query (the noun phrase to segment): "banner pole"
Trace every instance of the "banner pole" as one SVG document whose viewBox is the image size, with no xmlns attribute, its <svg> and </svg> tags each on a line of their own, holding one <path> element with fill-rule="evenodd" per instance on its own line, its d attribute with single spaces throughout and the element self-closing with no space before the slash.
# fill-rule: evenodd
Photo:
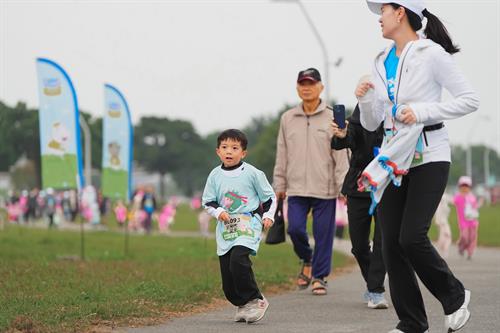
<svg viewBox="0 0 500 333">
<path fill-rule="evenodd" d="M 127 218 L 125 222 L 125 236 L 124 251 L 125 257 L 128 257 L 129 249 L 129 240 L 128 223 L 129 223 L 128 218 Z"/>
<path fill-rule="evenodd" d="M 79 119 L 81 127 L 83 131 L 85 144 L 85 168 L 84 166 L 85 172 L 85 183 L 86 185 L 90 185 L 92 184 L 91 173 L 91 134 L 90 129 L 87 123 L 82 115 L 80 113 Z"/>
<path fill-rule="evenodd" d="M 84 261 L 85 259 L 85 255 L 84 236 L 84 219 L 81 215 L 80 218 L 80 235 L 81 240 L 80 255 L 81 261 Z"/>
</svg>

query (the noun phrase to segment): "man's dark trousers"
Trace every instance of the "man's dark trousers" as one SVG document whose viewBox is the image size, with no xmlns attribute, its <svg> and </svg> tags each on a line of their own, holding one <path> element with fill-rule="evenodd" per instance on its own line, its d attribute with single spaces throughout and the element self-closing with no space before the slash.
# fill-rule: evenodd
<svg viewBox="0 0 500 333">
<path fill-rule="evenodd" d="M 312 275 L 316 278 L 324 278 L 330 274 L 335 228 L 335 217 L 336 199 L 321 199 L 310 197 L 290 196 L 288 199 L 288 232 L 293 243 L 294 250 L 298 257 L 306 263 L 312 262 Z M 313 219 L 313 235 L 315 242 L 314 252 L 310 246 L 306 227 L 307 225 L 307 217 L 312 208 Z"/>
</svg>

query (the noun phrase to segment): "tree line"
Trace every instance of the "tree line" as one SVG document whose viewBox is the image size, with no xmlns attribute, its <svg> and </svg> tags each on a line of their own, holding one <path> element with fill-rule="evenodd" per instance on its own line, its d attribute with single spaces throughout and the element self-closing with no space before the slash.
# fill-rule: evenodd
<svg viewBox="0 0 500 333">
<path fill-rule="evenodd" d="M 219 163 L 215 152 L 217 132 L 203 136 L 198 133 L 190 121 L 154 116 L 143 116 L 134 127 L 134 163 L 151 172 L 156 172 L 163 176 L 170 173 L 183 194 L 189 195 L 202 189 L 209 171 Z M 37 109 L 29 109 L 22 101 L 13 106 L 9 106 L 0 101 L 0 172 L 7 172 L 23 156 L 30 161 L 27 170 L 15 171 L 11 174 L 13 181 L 19 188 L 40 186 L 40 147 L 38 113 Z M 249 140 L 247 161 L 265 172 L 271 181 L 275 158 L 276 142 L 281 114 L 291 106 L 286 105 L 269 116 L 254 117 L 243 129 Z M 96 117 L 85 111 L 80 111 L 90 127 L 92 138 L 92 167 L 100 170 L 102 159 L 102 117 Z M 449 183 L 454 184 L 460 175 L 466 174 L 465 148 L 460 146 L 452 146 L 452 167 L 450 173 Z M 483 155 L 485 147 L 480 145 L 472 146 L 473 176 L 475 182 L 482 182 L 484 178 Z M 493 150 L 490 154 L 490 174 L 500 176 L 499 155 Z M 31 178 L 25 175 L 31 173 Z"/>
</svg>

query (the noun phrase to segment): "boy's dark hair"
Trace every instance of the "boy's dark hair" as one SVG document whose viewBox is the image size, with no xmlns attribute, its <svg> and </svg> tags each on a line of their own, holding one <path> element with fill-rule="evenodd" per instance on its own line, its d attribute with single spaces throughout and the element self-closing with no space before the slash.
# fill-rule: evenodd
<svg viewBox="0 0 500 333">
<path fill-rule="evenodd" d="M 248 140 L 245 134 L 241 131 L 237 129 L 228 129 L 226 130 L 225 130 L 218 136 L 217 141 L 217 147 L 219 147 L 222 141 L 228 140 L 228 139 L 236 141 L 240 143 L 243 150 L 247 149 Z"/>
</svg>

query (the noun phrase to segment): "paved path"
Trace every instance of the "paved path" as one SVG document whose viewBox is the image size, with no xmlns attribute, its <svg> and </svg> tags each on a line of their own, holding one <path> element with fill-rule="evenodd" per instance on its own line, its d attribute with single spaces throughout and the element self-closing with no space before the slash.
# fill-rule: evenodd
<svg viewBox="0 0 500 333">
<path fill-rule="evenodd" d="M 392 307 L 388 310 L 370 310 L 362 303 L 361 296 L 364 289 L 360 273 L 356 266 L 352 272 L 333 278 L 329 284 L 329 292 L 327 296 L 312 296 L 310 290 L 293 292 L 278 296 L 269 297 L 270 305 L 267 315 L 261 322 L 251 325 L 231 322 L 235 309 L 230 305 L 219 310 L 172 320 L 161 325 L 141 328 L 129 328 L 124 331 L 132 333 L 157 333 L 180 332 L 184 333 L 215 332 L 219 333 L 230 332 L 260 332 L 287 333 L 298 332 L 379 333 L 386 333 L 397 324 L 397 317 Z M 472 290 L 471 309 L 472 313 L 471 322 L 459 333 L 500 333 L 500 249 L 480 248 L 471 262 L 456 255 L 456 249 L 452 248 L 452 253 L 448 261 L 453 271 L 461 280 L 467 288 Z M 431 333 L 444 332 L 444 317 L 440 304 L 422 287 L 427 308 Z M 346 250 L 350 247 L 347 242 L 337 244 L 336 248 Z"/>
</svg>

